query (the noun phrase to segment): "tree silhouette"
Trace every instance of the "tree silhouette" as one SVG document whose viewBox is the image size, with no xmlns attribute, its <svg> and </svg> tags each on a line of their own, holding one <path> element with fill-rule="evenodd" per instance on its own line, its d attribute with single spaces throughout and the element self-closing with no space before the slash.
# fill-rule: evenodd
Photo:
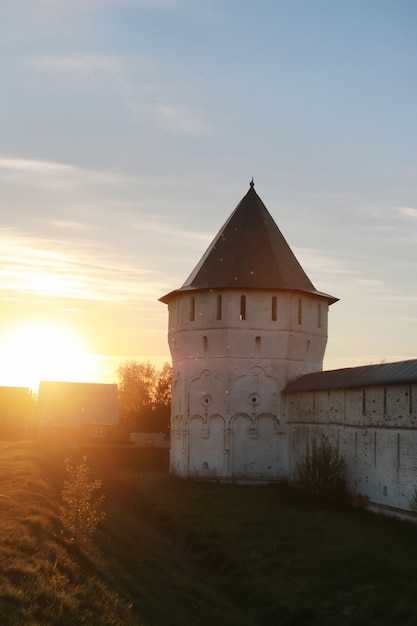
<svg viewBox="0 0 417 626">
<path fill-rule="evenodd" d="M 75 546 L 86 545 L 89 541 L 98 524 L 104 517 L 106 513 L 98 511 L 104 500 L 104 495 L 97 495 L 96 493 L 101 487 L 101 480 L 97 479 L 91 481 L 90 470 L 87 464 L 87 457 L 84 456 L 81 463 L 77 465 L 71 465 L 67 458 L 66 463 L 67 480 L 66 480 L 61 494 L 62 498 L 62 504 L 60 508 L 60 519 L 63 526 L 68 531 Z"/>
<path fill-rule="evenodd" d="M 152 364 L 129 361 L 118 367 L 119 386 L 119 422 L 121 427 L 132 432 L 169 432 L 170 411 L 171 403 L 171 384 L 172 368 L 170 364 L 165 363 L 161 370 L 157 370 Z"/>
</svg>

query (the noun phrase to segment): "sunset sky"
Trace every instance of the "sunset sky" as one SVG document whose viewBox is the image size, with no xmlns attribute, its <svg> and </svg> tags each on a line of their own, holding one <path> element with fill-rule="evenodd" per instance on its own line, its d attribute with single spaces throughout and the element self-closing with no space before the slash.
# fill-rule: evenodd
<svg viewBox="0 0 417 626">
<path fill-rule="evenodd" d="M 167 309 L 157 299 L 182 284 L 246 191 L 253 175 L 256 189 L 316 288 L 341 299 L 331 307 L 325 369 L 417 358 L 417 2 L 411 0 L 6 0 L 0 3 L 1 78 L 0 119 L 0 258 L 0 385 L 36 385 L 39 378 L 117 383 L 116 367 L 127 360 L 149 360 L 157 366 L 170 359 L 167 341 Z"/>
</svg>

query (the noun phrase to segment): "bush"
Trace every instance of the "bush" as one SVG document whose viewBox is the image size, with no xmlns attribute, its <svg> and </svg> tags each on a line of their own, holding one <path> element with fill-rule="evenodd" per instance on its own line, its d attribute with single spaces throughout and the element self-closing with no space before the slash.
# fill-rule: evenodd
<svg viewBox="0 0 417 626">
<path fill-rule="evenodd" d="M 101 488 L 101 479 L 91 480 L 89 468 L 87 464 L 87 457 L 84 456 L 82 462 L 76 466 L 70 465 L 68 458 L 65 462 L 68 479 L 65 481 L 62 496 L 63 503 L 60 509 L 60 520 L 65 529 L 70 533 L 71 539 L 76 546 L 88 543 L 98 524 L 104 517 L 106 513 L 98 511 L 104 499 L 104 495 L 97 496 L 96 492 Z"/>
<path fill-rule="evenodd" d="M 343 459 L 339 457 L 337 451 L 333 449 L 327 437 L 323 436 L 319 446 L 314 439 L 311 450 L 306 455 L 297 465 L 297 477 L 296 484 L 298 488 L 306 494 L 318 498 L 327 502 L 343 502 L 346 498 L 346 487 L 344 473 L 345 464 Z"/>
</svg>

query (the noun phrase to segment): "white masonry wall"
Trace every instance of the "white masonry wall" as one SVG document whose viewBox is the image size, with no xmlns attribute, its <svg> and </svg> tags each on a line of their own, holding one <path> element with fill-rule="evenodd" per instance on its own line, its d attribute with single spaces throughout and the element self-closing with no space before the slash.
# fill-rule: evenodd
<svg viewBox="0 0 417 626">
<path fill-rule="evenodd" d="M 178 292 L 169 304 L 169 342 L 173 363 L 172 409 L 171 422 L 171 473 L 181 476 L 255 482 L 287 479 L 289 472 L 287 434 L 280 393 L 289 380 L 307 373 L 321 370 L 327 338 L 327 302 L 319 296 L 284 291 L 252 290 L 208 290 L 204 291 Z"/>
<path fill-rule="evenodd" d="M 322 434 L 326 435 L 345 460 L 347 485 L 350 493 L 365 496 L 374 508 L 382 508 L 393 513 L 409 510 L 409 501 L 417 485 L 417 384 L 406 385 L 392 384 L 392 385 L 368 387 L 353 389 L 321 391 L 287 394 L 287 415 L 289 439 L 289 457 L 291 461 L 291 475 L 295 477 L 297 462 L 305 455 L 314 438 L 318 443 Z"/>
</svg>

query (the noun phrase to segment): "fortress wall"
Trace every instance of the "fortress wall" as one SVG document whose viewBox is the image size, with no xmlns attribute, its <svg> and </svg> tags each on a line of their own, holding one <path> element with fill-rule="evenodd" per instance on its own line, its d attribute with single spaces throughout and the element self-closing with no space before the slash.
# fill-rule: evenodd
<svg viewBox="0 0 417 626">
<path fill-rule="evenodd" d="M 405 511 L 409 509 L 409 501 L 417 485 L 417 383 L 403 385 L 399 384 L 351 389 L 312 391 L 287 395 L 286 414 L 289 439 L 289 458 L 293 460 L 290 475 L 295 476 L 297 464 L 311 447 L 315 439 L 318 443 L 322 435 L 326 435 L 345 460 L 347 485 L 350 493 L 369 497 L 370 504 L 394 511 L 398 509 Z"/>
</svg>

